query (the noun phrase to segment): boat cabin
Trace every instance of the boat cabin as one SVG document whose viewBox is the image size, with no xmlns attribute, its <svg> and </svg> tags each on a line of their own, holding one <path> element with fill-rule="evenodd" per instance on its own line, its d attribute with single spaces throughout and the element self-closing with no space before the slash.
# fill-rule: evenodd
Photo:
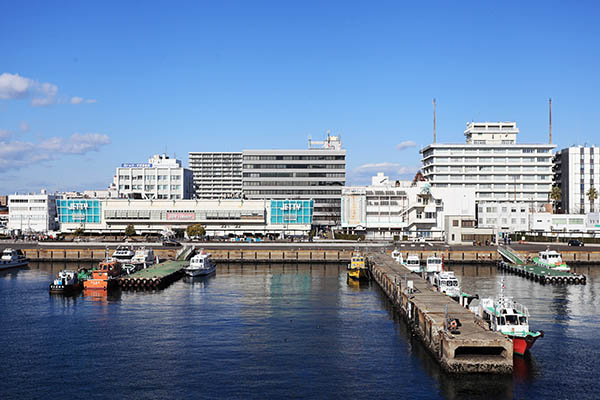
<svg viewBox="0 0 600 400">
<path fill-rule="evenodd" d="M 460 288 L 458 279 L 451 270 L 446 272 L 442 272 L 434 275 L 433 281 L 433 285 L 437 287 L 438 291 L 448 295 L 452 297 L 456 297 L 460 296 Z"/>
<path fill-rule="evenodd" d="M 203 267 L 207 264 L 210 259 L 210 255 L 211 254 L 202 252 L 202 253 L 196 255 L 191 258 L 190 262 L 190 266 L 193 267 Z"/>
<path fill-rule="evenodd" d="M 539 260 L 550 265 L 561 265 L 562 263 L 562 259 L 561 254 L 556 251 L 547 249 L 548 250 L 540 251 L 539 254 Z"/>
<path fill-rule="evenodd" d="M 426 263 L 426 272 L 441 272 L 443 269 L 443 261 L 441 257 L 428 257 Z"/>
</svg>

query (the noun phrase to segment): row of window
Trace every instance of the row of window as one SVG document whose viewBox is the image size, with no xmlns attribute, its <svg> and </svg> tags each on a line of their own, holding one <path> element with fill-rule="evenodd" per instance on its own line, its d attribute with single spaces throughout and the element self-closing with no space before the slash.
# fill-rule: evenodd
<svg viewBox="0 0 600 400">
<path fill-rule="evenodd" d="M 536 163 L 534 162 L 551 163 L 551 157 L 438 157 L 430 159 L 424 161 L 424 166 L 429 165 L 434 163 L 438 164 L 443 163 L 471 163 L 475 164 L 486 163 Z"/>
<path fill-rule="evenodd" d="M 345 169 L 345 164 L 244 164 L 243 168 L 246 169 Z"/>
<path fill-rule="evenodd" d="M 245 160 L 344 160 L 346 156 L 342 155 L 287 155 L 244 155 L 243 159 Z"/>
<path fill-rule="evenodd" d="M 169 176 L 171 177 L 171 180 L 181 180 L 181 175 L 139 175 L 134 176 L 124 175 L 119 175 L 119 180 L 125 181 L 132 180 L 160 180 L 169 180 Z"/>
<path fill-rule="evenodd" d="M 342 172 L 330 172 L 326 173 L 320 172 L 310 172 L 312 173 L 300 172 L 257 172 L 255 173 L 244 173 L 243 175 L 244 177 L 265 178 L 276 178 L 309 177 L 320 178 L 335 177 L 339 177 L 344 178 L 346 173 Z"/>
<path fill-rule="evenodd" d="M 335 182 L 327 181 L 247 181 L 242 184 L 246 187 L 253 186 L 258 186 L 262 187 L 267 186 L 282 186 L 286 187 L 293 186 L 344 186 L 344 182 L 334 181 Z"/>
<path fill-rule="evenodd" d="M 283 196 L 302 195 L 306 196 L 315 195 L 330 195 L 341 196 L 341 190 L 247 190 L 244 192 L 248 195 L 278 195 Z"/>
<path fill-rule="evenodd" d="M 143 190 L 147 191 L 154 190 L 156 186 L 157 190 L 169 190 L 169 188 L 172 190 L 179 190 L 181 189 L 181 185 L 146 185 L 119 185 L 119 190 Z"/>
</svg>

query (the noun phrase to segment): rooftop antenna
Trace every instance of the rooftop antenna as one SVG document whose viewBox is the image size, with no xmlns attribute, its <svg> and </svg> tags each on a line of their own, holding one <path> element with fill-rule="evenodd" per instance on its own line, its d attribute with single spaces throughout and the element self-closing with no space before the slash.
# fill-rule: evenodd
<svg viewBox="0 0 600 400">
<path fill-rule="evenodd" d="M 433 143 L 436 143 L 436 100 L 437 99 L 433 98 Z"/>
<path fill-rule="evenodd" d="M 551 110 L 552 102 L 551 98 L 549 98 L 549 143 L 552 144 L 552 114 Z"/>
</svg>

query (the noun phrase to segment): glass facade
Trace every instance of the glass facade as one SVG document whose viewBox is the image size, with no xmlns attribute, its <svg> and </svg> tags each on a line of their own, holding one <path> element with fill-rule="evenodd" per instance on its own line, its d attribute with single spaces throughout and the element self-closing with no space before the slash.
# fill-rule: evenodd
<svg viewBox="0 0 600 400">
<path fill-rule="evenodd" d="M 73 199 L 65 200 L 59 199 L 57 202 L 58 217 L 60 223 L 101 223 L 101 205 L 99 200 Z"/>
<path fill-rule="evenodd" d="M 271 200 L 271 224 L 312 224 L 313 214 L 313 206 L 314 204 L 313 200 Z"/>
</svg>

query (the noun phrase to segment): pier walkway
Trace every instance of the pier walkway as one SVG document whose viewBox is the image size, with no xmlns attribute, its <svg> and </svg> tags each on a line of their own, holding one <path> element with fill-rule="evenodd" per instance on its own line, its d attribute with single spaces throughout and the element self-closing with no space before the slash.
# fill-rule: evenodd
<svg viewBox="0 0 600 400">
<path fill-rule="evenodd" d="M 406 319 L 414 333 L 418 336 L 446 371 L 456 373 L 511 373 L 513 369 L 513 346 L 511 341 L 500 333 L 489 331 L 484 321 L 449 297 L 432 289 L 428 282 L 399 264 L 388 255 L 381 253 L 367 252 L 371 272 L 373 277 L 402 316 Z M 460 326 L 451 332 L 448 328 L 448 321 L 454 319 L 460 320 Z"/>
</svg>

